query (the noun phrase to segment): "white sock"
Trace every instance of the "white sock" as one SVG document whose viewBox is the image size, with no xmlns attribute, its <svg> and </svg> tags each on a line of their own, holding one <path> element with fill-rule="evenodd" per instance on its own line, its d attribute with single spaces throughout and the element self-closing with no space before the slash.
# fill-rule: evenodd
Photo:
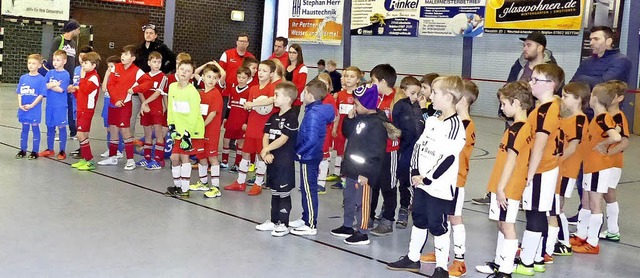
<svg viewBox="0 0 640 278">
<path fill-rule="evenodd" d="M 218 165 L 212 165 L 211 168 L 210 173 L 211 171 L 211 185 L 215 187 L 219 187 L 220 168 L 220 167 L 219 163 Z"/>
<path fill-rule="evenodd" d="M 444 269 L 448 269 L 448 264 L 450 245 L 450 231 L 448 231 L 444 234 L 439 236 L 434 236 L 434 244 L 436 260 L 436 267 L 441 267 Z"/>
<path fill-rule="evenodd" d="M 570 233 L 569 232 L 568 221 L 566 215 L 563 213 L 562 212 L 559 216 L 560 220 L 560 227 L 564 238 L 557 240 L 566 246 L 569 247 L 571 246 L 569 241 L 569 237 Z"/>
<path fill-rule="evenodd" d="M 538 247 L 542 238 L 542 233 L 525 230 L 522 240 L 520 256 L 522 263 L 526 265 L 530 265 L 534 263 L 534 260 L 537 254 Z"/>
<path fill-rule="evenodd" d="M 181 170 L 181 166 L 172 166 L 171 168 L 174 185 L 176 187 L 180 187 L 181 185 L 180 180 L 181 176 L 180 174 Z"/>
<path fill-rule="evenodd" d="M 464 255 L 466 251 L 465 240 L 466 242 L 466 232 L 464 224 L 458 224 L 460 225 L 456 225 L 452 226 L 453 235 L 453 239 L 454 253 L 456 257 L 456 259 L 460 260 L 460 258 L 464 258 Z"/>
<path fill-rule="evenodd" d="M 208 175 L 207 171 L 208 165 L 204 165 L 198 164 L 198 171 L 201 184 L 202 183 L 206 185 L 208 182 Z"/>
<path fill-rule="evenodd" d="M 334 174 L 340 176 L 341 176 L 341 170 L 342 156 L 337 156 L 335 157 L 334 168 Z"/>
<path fill-rule="evenodd" d="M 411 261 L 417 262 L 420 258 L 422 249 L 424 245 L 427 240 L 428 233 L 427 229 L 421 229 L 414 226 L 413 225 L 411 233 L 411 239 L 409 244 L 409 248 L 408 257 Z"/>
<path fill-rule="evenodd" d="M 256 163 L 256 177 L 255 184 L 260 186 L 264 185 L 264 180 L 266 171 L 266 167 L 267 167 L 264 161 L 258 160 Z"/>
<path fill-rule="evenodd" d="M 513 270 L 515 256 L 517 252 L 518 246 L 518 239 L 505 239 L 503 244 L 503 248 L 501 252 L 501 257 L 503 258 L 503 262 L 504 263 L 500 264 L 499 271 L 506 274 L 511 274 Z"/>
<path fill-rule="evenodd" d="M 538 246 L 536 250 L 536 255 L 534 261 L 535 262 L 542 262 L 544 261 L 543 254 L 545 247 L 543 243 L 545 238 L 544 236 L 541 236 L 539 242 Z"/>
<path fill-rule="evenodd" d="M 496 248 L 494 263 L 501 265 L 503 264 L 503 260 L 501 256 L 502 255 L 502 251 L 504 247 L 505 238 L 503 233 L 500 231 L 498 231 L 498 234 Z"/>
<path fill-rule="evenodd" d="M 242 184 L 246 182 L 246 178 L 250 162 L 249 160 L 243 158 L 240 162 L 239 167 L 238 175 L 237 179 L 237 183 Z"/>
<path fill-rule="evenodd" d="M 319 167 L 318 182 L 318 186 L 325 187 L 327 175 L 328 175 L 329 162 L 328 159 L 324 159 L 320 162 Z"/>
<path fill-rule="evenodd" d="M 587 231 L 589 224 L 589 220 L 591 215 L 591 211 L 583 208 L 579 211 L 578 216 L 578 220 L 576 234 L 579 238 L 584 239 L 587 237 Z"/>
<path fill-rule="evenodd" d="M 548 234 L 547 239 L 545 252 L 549 255 L 552 255 L 554 250 L 555 244 L 557 242 L 558 236 L 560 229 L 559 227 L 549 226 L 548 227 Z"/>
<path fill-rule="evenodd" d="M 607 223 L 607 228 L 608 232 L 613 233 L 619 233 L 619 227 L 618 223 L 619 213 L 619 204 L 618 202 L 614 202 L 606 205 Z"/>
<path fill-rule="evenodd" d="M 185 192 L 189 190 L 190 177 L 191 173 L 192 167 L 190 163 L 183 163 L 181 166 L 180 172 L 181 180 L 181 187 L 183 192 Z"/>
<path fill-rule="evenodd" d="M 587 240 L 588 243 L 593 246 L 597 246 L 599 242 L 599 232 L 603 222 L 603 215 L 604 214 L 601 213 L 597 214 L 591 214 L 589 221 Z"/>
</svg>

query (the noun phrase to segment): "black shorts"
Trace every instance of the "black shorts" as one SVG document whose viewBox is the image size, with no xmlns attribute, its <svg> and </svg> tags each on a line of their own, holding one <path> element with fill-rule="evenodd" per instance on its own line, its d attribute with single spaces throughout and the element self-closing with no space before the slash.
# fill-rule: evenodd
<svg viewBox="0 0 640 278">
<path fill-rule="evenodd" d="M 295 171 L 294 164 L 287 165 L 286 163 L 276 163 L 267 165 L 267 170 L 266 185 L 273 190 L 280 192 L 289 192 L 295 188 Z"/>
<path fill-rule="evenodd" d="M 428 229 L 430 233 L 435 236 L 439 236 L 444 234 L 448 231 L 447 216 L 452 206 L 452 202 L 450 201 L 437 198 L 430 195 L 424 190 L 415 188 L 414 193 L 412 216 L 414 226 L 421 229 Z"/>
</svg>

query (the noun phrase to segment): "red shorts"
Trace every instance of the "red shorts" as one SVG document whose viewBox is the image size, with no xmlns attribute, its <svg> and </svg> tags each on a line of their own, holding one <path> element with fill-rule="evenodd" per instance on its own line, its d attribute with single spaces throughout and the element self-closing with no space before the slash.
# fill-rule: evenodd
<svg viewBox="0 0 640 278">
<path fill-rule="evenodd" d="M 219 143 L 217 139 L 215 140 L 209 140 L 210 138 L 205 137 L 203 140 L 204 150 L 202 153 L 197 155 L 198 159 L 202 159 L 210 157 L 217 157 L 218 155 Z"/>
<path fill-rule="evenodd" d="M 141 126 L 145 126 L 158 125 L 167 126 L 167 119 L 166 114 L 156 113 L 146 113 L 141 116 L 140 121 Z"/>
<path fill-rule="evenodd" d="M 259 154 L 263 148 L 262 143 L 262 138 L 245 138 L 242 150 L 243 153 L 255 154 Z"/>
<path fill-rule="evenodd" d="M 90 129 L 92 120 L 94 113 L 93 109 L 92 111 L 77 111 L 77 120 L 76 118 L 77 131 L 82 132 L 90 132 Z"/>
<path fill-rule="evenodd" d="M 108 111 L 108 123 L 111 127 L 111 125 L 116 126 L 119 128 L 129 128 L 132 114 L 132 106 L 131 102 L 126 102 L 123 107 L 113 107 L 109 106 Z"/>
<path fill-rule="evenodd" d="M 173 148 L 172 150 L 172 154 L 192 155 L 196 155 L 196 156 L 201 153 L 204 152 L 204 139 L 192 139 L 192 150 L 190 151 L 186 151 L 181 148 L 180 147 L 181 140 L 177 139 L 174 142 Z"/>
<path fill-rule="evenodd" d="M 342 156 L 344 155 L 346 139 L 342 136 L 339 133 L 338 136 L 333 138 L 333 148 L 336 152 L 338 156 Z"/>
<path fill-rule="evenodd" d="M 224 138 L 227 139 L 236 139 L 234 140 L 244 139 L 245 135 L 245 131 L 241 130 L 243 129 L 232 130 L 226 129 L 228 130 L 225 130 Z"/>
</svg>

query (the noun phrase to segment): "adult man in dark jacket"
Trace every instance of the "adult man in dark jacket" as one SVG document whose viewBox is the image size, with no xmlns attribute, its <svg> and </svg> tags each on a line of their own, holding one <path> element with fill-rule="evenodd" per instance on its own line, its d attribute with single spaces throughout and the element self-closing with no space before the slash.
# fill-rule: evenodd
<svg viewBox="0 0 640 278">
<path fill-rule="evenodd" d="M 156 26 L 153 24 L 147 24 L 142 27 L 144 34 L 145 42 L 138 46 L 135 64 L 145 72 L 149 72 L 150 68 L 148 64 L 148 55 L 153 51 L 159 52 L 162 56 L 162 62 L 161 71 L 166 74 L 172 72 L 176 67 L 175 63 L 176 57 L 172 50 L 160 40 L 156 38 L 158 37 L 156 30 Z"/>
</svg>

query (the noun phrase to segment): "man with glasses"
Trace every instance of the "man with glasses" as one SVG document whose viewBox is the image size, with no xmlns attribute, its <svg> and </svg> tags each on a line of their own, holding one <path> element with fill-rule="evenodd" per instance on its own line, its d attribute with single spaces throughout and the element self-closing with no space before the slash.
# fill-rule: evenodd
<svg viewBox="0 0 640 278">
<path fill-rule="evenodd" d="M 521 57 L 518 58 L 512 66 L 506 82 L 523 81 L 527 82 L 531 81 L 531 76 L 536 65 L 546 63 L 556 64 L 556 60 L 553 56 L 552 51 L 546 49 L 547 41 L 545 35 L 536 31 L 531 33 L 525 38 L 520 38 L 523 43 L 523 48 Z M 473 198 L 472 203 L 482 205 L 490 205 L 490 195 L 488 192 L 486 195 L 480 198 Z M 513 118 L 506 117 L 502 111 L 498 107 L 498 115 L 502 118 L 506 120 L 505 125 L 505 129 L 513 123 Z"/>
<path fill-rule="evenodd" d="M 288 39 L 283 37 L 277 37 L 275 40 L 273 53 L 272 54 L 269 58 L 269 59 L 273 59 L 274 58 L 280 60 L 282 64 L 285 69 L 289 64 L 289 57 L 287 51 L 286 51 L 288 43 Z"/>
</svg>

